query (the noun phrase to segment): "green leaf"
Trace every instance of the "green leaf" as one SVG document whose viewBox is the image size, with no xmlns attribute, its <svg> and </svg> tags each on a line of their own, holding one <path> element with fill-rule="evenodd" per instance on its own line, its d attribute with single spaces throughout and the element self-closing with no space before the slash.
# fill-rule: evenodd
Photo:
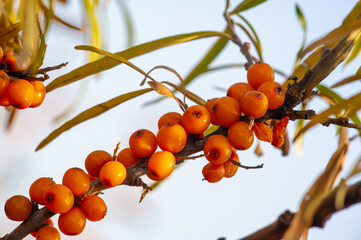
<svg viewBox="0 0 361 240">
<path fill-rule="evenodd" d="M 127 5 L 124 0 L 117 0 L 116 2 L 118 3 L 121 14 L 123 17 L 125 24 L 127 36 L 127 47 L 130 47 L 134 45 L 134 28 L 130 10 L 129 9 L 127 6 Z"/>
<path fill-rule="evenodd" d="M 317 88 L 321 94 L 325 95 L 331 99 L 333 99 L 331 100 L 335 103 L 341 102 L 339 101 L 345 100 L 335 92 L 330 89 L 327 87 L 323 85 L 319 84 L 317 87 Z"/>
<path fill-rule="evenodd" d="M 301 25 L 304 31 L 306 31 L 307 27 L 305 19 L 303 14 L 298 4 L 296 2 L 295 8 L 296 14 L 298 18 L 299 22 Z"/>
<path fill-rule="evenodd" d="M 239 4 L 234 10 L 230 12 L 231 16 L 232 14 L 236 14 L 238 13 L 254 7 L 268 0 L 245 0 Z"/>
<path fill-rule="evenodd" d="M 156 40 L 135 46 L 120 52 L 114 53 L 117 55 L 122 57 L 126 59 L 130 59 L 141 55 L 146 54 L 159 49 L 178 44 L 204 38 L 213 37 L 221 37 L 221 39 L 227 39 L 226 43 L 230 37 L 228 34 L 220 32 L 210 31 L 205 31 L 203 32 L 195 32 L 186 34 L 182 34 L 168 37 Z M 47 85 L 47 93 L 55 89 L 69 84 L 77 81 L 81 79 L 89 76 L 106 70 L 114 67 L 120 64 L 120 62 L 114 59 L 108 57 L 104 57 L 90 63 L 84 65 L 70 72 L 55 79 Z"/>
<path fill-rule="evenodd" d="M 356 58 L 359 54 L 361 51 L 361 34 L 356 38 L 355 43 L 355 44 L 351 52 L 345 62 L 345 66 L 346 65 Z"/>
<path fill-rule="evenodd" d="M 88 120 L 98 116 L 111 109 L 122 103 L 139 96 L 153 90 L 152 88 L 147 88 L 145 89 L 139 90 L 127 93 L 119 96 L 90 108 L 82 112 L 72 119 L 66 122 L 47 136 L 37 147 L 36 150 L 37 151 L 43 148 L 57 137 L 64 132 L 81 123 Z"/>
<path fill-rule="evenodd" d="M 361 79 L 361 74 L 357 75 L 356 75 L 348 77 L 338 82 L 331 86 L 331 88 L 334 88 L 342 86 L 353 82 Z"/>
<path fill-rule="evenodd" d="M 1 45 L 5 45 L 5 44 L 19 33 L 22 28 L 22 24 L 19 22 L 14 24 L 13 24 L 9 26 L 0 28 L 0 43 Z"/>
</svg>

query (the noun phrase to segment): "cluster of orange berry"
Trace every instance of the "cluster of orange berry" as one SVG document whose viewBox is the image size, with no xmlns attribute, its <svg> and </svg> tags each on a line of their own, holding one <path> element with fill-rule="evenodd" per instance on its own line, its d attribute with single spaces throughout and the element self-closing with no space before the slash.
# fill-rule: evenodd
<svg viewBox="0 0 361 240">
<path fill-rule="evenodd" d="M 46 91 L 45 87 L 42 81 L 36 80 L 31 81 L 24 79 L 10 79 L 8 73 L 16 72 L 21 70 L 25 70 L 18 66 L 17 56 L 14 52 L 10 51 L 3 52 L 2 48 L 0 46 L 0 64 L 1 68 L 0 73 L 0 105 L 5 107 L 12 106 L 18 109 L 25 109 L 29 107 L 37 107 L 41 105 L 45 97 Z"/>
</svg>

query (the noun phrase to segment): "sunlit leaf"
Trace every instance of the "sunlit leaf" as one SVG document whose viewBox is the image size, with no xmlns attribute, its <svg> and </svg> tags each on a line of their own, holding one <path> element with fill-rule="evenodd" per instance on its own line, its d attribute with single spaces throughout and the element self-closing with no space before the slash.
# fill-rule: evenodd
<svg viewBox="0 0 361 240">
<path fill-rule="evenodd" d="M 184 90 L 183 87 L 180 86 L 167 81 L 163 81 L 162 83 L 165 83 L 171 86 L 177 90 L 182 93 L 185 93 L 186 97 L 196 103 L 196 104 L 203 105 L 205 104 L 205 100 L 200 97 L 194 93 L 188 90 Z"/>
<path fill-rule="evenodd" d="M 352 22 L 358 18 L 361 12 L 361 1 L 358 1 L 355 6 L 351 11 L 346 17 L 343 22 L 343 24 L 346 24 Z"/>
<path fill-rule="evenodd" d="M 7 42 L 18 34 L 22 28 L 22 24 L 19 22 L 14 24 L 13 24 L 9 26 L 0 28 L 0 44 L 5 45 Z"/>
<path fill-rule="evenodd" d="M 212 125 L 204 132 L 204 136 L 206 136 L 216 131 L 216 130 L 220 127 L 216 125 Z"/>
<path fill-rule="evenodd" d="M 159 82 L 155 81 L 148 81 L 148 83 L 151 87 L 152 88 L 158 93 L 164 96 L 172 98 L 176 101 L 183 111 L 185 110 L 184 105 L 173 93 L 172 91 L 163 84 Z"/>
<path fill-rule="evenodd" d="M 343 209 L 344 207 L 345 200 L 347 192 L 349 188 L 347 184 L 345 179 L 341 179 L 340 183 L 337 188 L 336 190 L 335 201 L 335 209 L 338 210 Z"/>
<path fill-rule="evenodd" d="M 245 0 L 239 4 L 234 10 L 229 13 L 231 14 L 236 14 L 238 13 L 254 7 L 266 1 L 267 0 Z"/>
<path fill-rule="evenodd" d="M 43 148 L 57 137 L 64 132 L 81 123 L 88 120 L 98 116 L 111 109 L 122 103 L 139 96 L 153 90 L 152 88 L 143 89 L 135 91 L 124 94 L 102 103 L 88 109 L 79 114 L 72 119 L 66 122 L 47 136 L 37 147 L 36 150 L 37 151 Z"/>
<path fill-rule="evenodd" d="M 355 43 L 355 44 L 351 52 L 345 62 L 345 66 L 346 65 L 356 58 L 359 54 L 361 50 L 361 34 L 356 38 Z"/>
<path fill-rule="evenodd" d="M 130 59 L 159 49 L 178 44 L 204 38 L 213 37 L 220 37 L 223 41 L 227 42 L 229 38 L 228 34 L 220 32 L 213 32 L 209 31 L 207 32 L 195 32 L 186 34 L 182 34 L 168 37 L 156 40 L 135 46 L 123 51 L 116 53 L 115 54 L 129 60 Z M 107 57 L 105 57 L 90 63 L 84 65 L 70 72 L 55 79 L 47 85 L 47 93 L 55 89 L 69 84 L 77 81 L 88 76 L 101 72 L 116 66 L 120 64 L 120 62 L 114 59 Z"/>
</svg>

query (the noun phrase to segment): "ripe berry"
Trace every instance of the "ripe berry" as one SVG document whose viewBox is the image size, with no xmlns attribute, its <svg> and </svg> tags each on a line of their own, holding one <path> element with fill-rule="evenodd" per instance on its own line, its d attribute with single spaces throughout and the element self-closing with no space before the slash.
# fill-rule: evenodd
<svg viewBox="0 0 361 240">
<path fill-rule="evenodd" d="M 154 176 L 159 179 L 163 179 L 170 175 L 172 172 L 174 168 L 175 162 L 175 158 L 173 154 L 171 152 L 167 151 L 161 151 L 154 153 L 150 158 L 148 164 L 148 169 L 150 173 Z"/>
<path fill-rule="evenodd" d="M 204 145 L 204 153 L 208 155 L 205 156 L 208 161 L 213 164 L 221 164 L 228 160 L 231 154 L 232 150 L 231 146 L 228 140 L 225 136 L 221 135 L 214 135 L 207 139 L 207 140 Z"/>
<path fill-rule="evenodd" d="M 227 96 L 234 98 L 239 102 L 244 95 L 245 94 L 249 91 L 255 90 L 254 89 L 250 84 L 242 82 L 238 82 L 229 87 L 229 88 L 227 91 Z"/>
<path fill-rule="evenodd" d="M 238 122 L 234 124 L 229 128 L 227 137 L 229 141 L 232 146 L 233 147 L 238 150 L 245 150 L 251 147 L 253 143 L 254 139 L 253 131 L 250 129 L 248 123 L 241 121 Z"/>
<path fill-rule="evenodd" d="M 36 236 L 36 240 L 60 240 L 60 234 L 58 230 L 55 227 L 51 226 L 44 226 L 37 232 Z"/>
<path fill-rule="evenodd" d="M 52 178 L 45 177 L 41 177 L 32 183 L 29 189 L 29 195 L 31 200 L 41 205 L 45 205 L 44 199 L 43 198 L 44 194 L 48 189 L 51 186 L 56 184 L 53 180 Z"/>
<path fill-rule="evenodd" d="M 203 167 L 202 172 L 203 175 L 206 180 L 211 183 L 214 183 L 219 181 L 224 177 L 225 173 L 224 165 L 222 164 L 215 164 L 209 163 Z"/>
<path fill-rule="evenodd" d="M 258 91 L 248 91 L 242 98 L 240 102 L 240 108 L 242 112 L 246 115 L 251 116 L 254 118 L 259 118 L 263 116 L 266 112 L 268 108 L 268 100 L 266 96 L 262 93 Z"/>
<path fill-rule="evenodd" d="M 259 140 L 268 142 L 272 142 L 273 136 L 273 131 L 272 127 L 269 126 L 263 123 L 257 122 L 255 122 L 253 128 L 254 133 Z"/>
<path fill-rule="evenodd" d="M 215 125 L 219 125 L 215 119 L 213 112 L 213 107 L 215 103 L 218 99 L 219 98 L 211 98 L 213 99 L 209 99 L 204 106 L 208 111 L 210 113 L 211 119 L 211 124 Z"/>
<path fill-rule="evenodd" d="M 180 113 L 176 112 L 168 112 L 159 118 L 158 123 L 158 129 L 159 129 L 163 126 L 167 124 L 172 123 L 181 124 L 182 116 Z"/>
<path fill-rule="evenodd" d="M 112 187 L 119 185 L 125 180 L 127 174 L 126 169 L 123 164 L 117 161 L 110 161 L 105 164 L 104 165 L 101 170 L 99 176 L 100 180 L 103 184 L 105 186 L 109 188 Z"/>
<path fill-rule="evenodd" d="M 15 195 L 10 198 L 6 201 L 4 209 L 5 211 L 6 216 L 11 220 L 16 221 L 23 221 L 27 219 L 30 215 L 32 211 L 32 204 L 30 200 L 26 197 L 22 195 Z"/>
<path fill-rule="evenodd" d="M 47 208 L 51 211 L 55 213 L 63 213 L 68 211 L 73 207 L 74 203 L 74 198 L 73 194 L 69 188 L 64 185 L 60 184 L 56 184 L 51 186 L 50 186 L 46 192 L 44 194 L 44 201 Z"/>
<path fill-rule="evenodd" d="M 58 221 L 58 225 L 61 232 L 67 235 L 77 235 L 81 233 L 84 229 L 86 224 L 86 219 L 85 215 L 79 207 L 74 206 L 68 211 L 59 215 Z"/>
<path fill-rule="evenodd" d="M 228 127 L 238 121 L 241 115 L 240 105 L 238 101 L 235 99 L 231 97 L 222 97 L 215 101 L 215 102 L 212 109 L 214 118 L 217 123 L 222 126 Z"/>
<path fill-rule="evenodd" d="M 53 228 L 54 225 L 52 220 L 51 219 L 47 219 L 44 224 L 41 228 L 45 226 L 52 226 Z M 34 231 L 36 232 L 32 232 L 31 235 L 35 237 L 37 236 L 38 232 L 39 231 Z"/>
<path fill-rule="evenodd" d="M 98 221 L 102 220 L 105 216 L 107 209 L 107 207 L 103 199 L 96 195 L 92 195 L 85 197 L 80 204 L 80 207 L 83 212 L 88 220 L 91 221 Z"/>
<path fill-rule="evenodd" d="M 229 160 L 228 160 L 224 163 L 223 163 L 225 171 L 224 177 L 229 178 L 234 176 L 238 170 L 239 167 L 233 163 Z M 232 153 L 230 157 L 233 160 L 237 162 L 239 162 L 239 158 L 238 154 L 234 151 L 232 151 Z"/>
<path fill-rule="evenodd" d="M 162 150 L 167 151 L 174 153 L 178 153 L 179 152 L 185 147 L 187 140 L 187 134 L 183 127 L 181 125 L 177 124 L 170 123 L 170 124 L 165 125 L 160 128 L 157 134 L 157 143 Z"/>
<path fill-rule="evenodd" d="M 267 98 L 269 103 L 268 105 L 268 109 L 273 110 L 279 108 L 284 103 L 285 97 L 285 93 L 284 89 L 282 85 L 278 83 L 273 81 L 268 81 L 270 82 L 266 82 L 261 85 L 258 90 L 264 94 L 265 94 Z"/>
<path fill-rule="evenodd" d="M 146 129 L 141 129 L 136 131 L 130 136 L 129 140 L 129 144 L 130 148 L 132 151 L 137 157 L 144 158 L 151 156 L 155 151 L 157 147 L 156 138 L 156 136 L 150 131 Z"/>
<path fill-rule="evenodd" d="M 19 67 L 17 61 L 17 55 L 12 51 L 6 51 L 2 60 L 6 65 L 6 67 L 5 68 L 10 72 L 18 71 Z"/>
<path fill-rule="evenodd" d="M 5 94 L 1 96 L 0 97 L 0 106 L 2 106 L 6 107 L 10 106 L 10 104 L 7 98 L 6 94 Z"/>
<path fill-rule="evenodd" d="M 31 84 L 33 85 L 34 89 L 34 93 L 33 100 L 30 106 L 31 107 L 37 107 L 41 105 L 44 100 L 46 93 L 46 89 L 44 85 L 41 81 L 32 81 Z"/>
<path fill-rule="evenodd" d="M 183 114 L 182 121 L 182 125 L 185 129 L 188 132 L 192 134 L 200 134 L 202 133 L 209 127 L 211 118 L 210 114 L 206 108 L 200 105 L 195 105 L 186 109 L 184 113 Z"/>
<path fill-rule="evenodd" d="M 250 66 L 247 72 L 247 78 L 248 82 L 254 89 L 258 89 L 264 82 L 270 81 L 274 81 L 274 72 L 271 66 L 266 63 L 257 63 Z"/>
<path fill-rule="evenodd" d="M 119 152 L 117 156 L 117 161 L 123 164 L 125 168 L 131 167 L 132 166 L 137 163 L 138 159 L 138 157 L 134 155 L 130 148 L 125 148 Z"/>
<path fill-rule="evenodd" d="M 34 92 L 34 88 L 32 84 L 28 81 L 23 79 L 18 79 L 18 80 L 11 82 L 7 89 L 7 93 L 6 93 L 9 103 L 14 107 L 20 109 L 24 109 L 28 108 L 31 104 L 33 100 Z"/>
<path fill-rule="evenodd" d="M 154 176 L 149 172 L 148 174 L 147 172 L 147 177 L 154 181 L 158 181 L 163 180 L 159 178 L 155 176 Z"/>
<path fill-rule="evenodd" d="M 5 94 L 6 94 L 7 89 L 10 84 L 10 80 L 8 75 L 2 70 L 0 70 L 0 96 L 4 95 Z"/>
<path fill-rule="evenodd" d="M 69 169 L 64 173 L 62 181 L 62 184 L 68 187 L 72 192 L 74 196 L 80 196 L 87 192 L 90 186 L 90 180 L 88 176 L 85 172 L 85 171 L 79 168 L 74 167 Z"/>
<path fill-rule="evenodd" d="M 105 163 L 110 161 L 114 158 L 108 152 L 101 150 L 97 150 L 92 152 L 86 157 L 85 163 L 85 167 L 87 171 L 91 176 L 95 177 L 99 177 L 99 174 L 100 170 Z"/>
</svg>

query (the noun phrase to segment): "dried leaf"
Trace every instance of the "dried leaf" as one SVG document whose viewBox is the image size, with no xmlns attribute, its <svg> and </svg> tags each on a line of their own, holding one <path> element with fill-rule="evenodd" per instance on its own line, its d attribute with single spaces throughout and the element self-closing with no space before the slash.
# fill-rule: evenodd
<svg viewBox="0 0 361 240">
<path fill-rule="evenodd" d="M 356 75 L 348 77 L 338 82 L 331 86 L 331 88 L 334 88 L 342 86 L 356 81 L 361 79 L 361 74 L 357 75 Z"/>
<path fill-rule="evenodd" d="M 335 209 L 338 210 L 343 209 L 344 207 L 345 200 L 347 192 L 349 188 L 346 183 L 346 181 L 345 179 L 341 179 L 339 186 L 337 187 L 335 199 Z"/>
<path fill-rule="evenodd" d="M 9 26 L 0 28 L 0 44 L 3 45 L 4 45 L 10 40 L 14 37 L 20 32 L 22 28 L 22 25 L 19 21 L 18 23 L 13 24 Z"/>
<path fill-rule="evenodd" d="M 188 90 L 186 90 L 184 91 L 183 87 L 180 86 L 167 81 L 163 81 L 162 83 L 165 83 L 171 86 L 177 90 L 183 93 L 185 93 L 186 97 L 191 100 L 197 104 L 201 105 L 203 106 L 206 102 L 206 101 L 194 93 Z"/>
<path fill-rule="evenodd" d="M 355 44 L 351 52 L 345 62 L 345 65 L 349 64 L 352 61 L 358 56 L 361 51 L 361 35 L 360 35 L 356 38 L 355 43 Z"/>
<path fill-rule="evenodd" d="M 172 91 L 163 84 L 159 82 L 155 81 L 148 81 L 148 83 L 151 87 L 152 88 L 158 93 L 165 96 L 172 98 L 176 101 L 182 110 L 183 111 L 185 110 L 184 103 L 183 103 L 176 97 L 175 96 Z"/>
</svg>

